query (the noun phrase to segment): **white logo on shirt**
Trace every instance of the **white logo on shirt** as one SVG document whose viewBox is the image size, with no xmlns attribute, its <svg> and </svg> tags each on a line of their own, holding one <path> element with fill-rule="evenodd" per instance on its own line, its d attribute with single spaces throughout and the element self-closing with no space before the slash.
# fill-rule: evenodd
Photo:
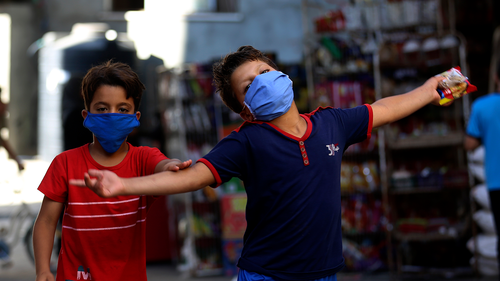
<svg viewBox="0 0 500 281">
<path fill-rule="evenodd" d="M 92 280 L 90 272 L 90 268 L 89 270 L 88 268 L 86 273 L 83 267 L 84 266 L 79 266 L 77 273 L 77 280 Z"/>
<path fill-rule="evenodd" d="M 338 143 L 336 144 L 330 144 L 325 146 L 329 149 L 330 153 L 329 156 L 334 156 L 336 151 L 337 153 L 339 150 Z"/>
</svg>

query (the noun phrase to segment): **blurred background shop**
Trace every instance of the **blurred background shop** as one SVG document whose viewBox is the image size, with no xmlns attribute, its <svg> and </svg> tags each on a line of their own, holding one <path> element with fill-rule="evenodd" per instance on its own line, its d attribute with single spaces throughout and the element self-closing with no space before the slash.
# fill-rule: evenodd
<svg viewBox="0 0 500 281">
<path fill-rule="evenodd" d="M 341 179 L 344 241 L 345 273 L 387 272 L 403 278 L 436 276 L 445 278 L 498 275 L 494 229 L 485 194 L 481 151 L 468 155 L 461 146 L 472 100 L 492 91 L 492 62 L 496 58 L 499 3 L 493 0 L 468 1 L 464 0 L 189 0 L 179 1 L 153 0 L 0 0 L 0 84 L 3 102 L 9 102 L 8 128 L 1 131 L 27 164 L 25 171 L 16 172 L 4 151 L 0 148 L 1 164 L 5 172 L 0 177 L 0 217 L 8 222 L 10 210 L 23 202 L 30 203 L 35 214 L 41 198 L 36 189 L 51 159 L 61 151 L 88 143 L 92 134 L 82 126 L 83 100 L 78 96 L 81 79 L 91 66 L 109 59 L 129 63 L 147 87 L 141 105 L 141 126 L 128 138 L 133 144 L 159 147 L 168 157 L 197 160 L 241 123 L 241 118 L 223 106 L 212 85 L 212 63 L 242 45 L 251 45 L 267 53 L 293 81 L 296 102 L 301 112 L 309 112 L 320 106 L 351 107 L 408 91 L 420 85 L 428 78 L 457 66 L 479 90 L 444 109 L 428 106 L 409 117 L 374 131 L 370 140 L 350 147 L 345 153 Z M 234 276 L 245 225 L 246 198 L 241 181 L 236 178 L 216 189 L 206 188 L 194 193 L 164 197 L 158 200 L 148 216 L 147 262 L 174 264 L 178 270 L 193 276 Z"/>
</svg>

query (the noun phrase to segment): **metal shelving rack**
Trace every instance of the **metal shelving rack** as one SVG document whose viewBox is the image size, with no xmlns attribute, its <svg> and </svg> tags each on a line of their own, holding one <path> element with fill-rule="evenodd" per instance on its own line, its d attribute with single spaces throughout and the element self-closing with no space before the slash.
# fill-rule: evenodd
<svg viewBox="0 0 500 281">
<path fill-rule="evenodd" d="M 325 1 L 311 1 L 303 0 L 302 5 L 302 14 L 305 43 L 304 48 L 305 65 L 307 74 L 310 110 L 314 110 L 318 106 L 329 106 L 345 108 L 375 101 L 376 83 L 374 60 L 374 52 L 377 48 L 376 39 L 376 31 L 371 29 L 356 29 L 320 32 L 315 31 L 314 20 L 332 10 L 340 9 L 339 5 L 330 4 Z M 346 270 L 367 273 L 380 270 L 386 270 L 390 265 L 392 252 L 387 229 L 386 199 L 383 184 L 380 179 L 380 163 L 384 162 L 377 146 L 381 145 L 376 135 L 380 133 L 375 130 L 370 140 L 352 146 L 344 153 L 341 180 L 341 189 L 343 209 L 343 226 L 344 256 L 346 260 Z M 340 68 L 346 69 L 353 66 L 353 62 L 359 63 L 360 67 L 356 70 L 351 69 L 344 71 L 336 72 L 318 59 L 322 41 L 326 42 L 324 38 L 330 38 L 336 43 L 349 45 L 344 48 L 343 54 L 349 54 L 335 61 Z M 355 91 L 357 96 L 354 100 L 347 103 L 339 102 L 339 93 L 350 87 L 359 88 Z M 324 97 L 323 92 L 329 92 L 333 97 L 328 102 Z M 321 86 L 325 81 L 327 82 L 326 88 Z M 360 175 L 369 171 L 367 177 Z M 344 50 L 350 47 L 353 52 Z"/>
<path fill-rule="evenodd" d="M 387 265 L 391 272 L 402 276 L 401 250 L 399 251 L 399 242 L 423 242 L 442 241 L 456 238 L 456 236 L 436 233 L 424 235 L 420 234 L 402 234 L 396 231 L 395 222 L 391 219 L 394 215 L 393 196 L 415 196 L 419 194 L 437 195 L 443 191 L 440 186 L 428 186 L 420 189 L 392 190 L 390 175 L 394 169 L 392 158 L 394 154 L 403 153 L 408 150 L 423 150 L 438 147 L 445 149 L 456 148 L 457 156 L 456 162 L 462 167 L 466 166 L 464 153 L 461 147 L 464 135 L 463 130 L 458 130 L 439 136 L 428 135 L 417 138 L 393 139 L 386 125 L 378 129 L 376 138 L 378 143 L 378 153 L 381 197 L 384 207 L 385 218 L 389 220 L 386 226 L 387 253 Z M 411 59 L 405 62 L 403 60 L 395 61 L 392 65 L 381 62 L 380 51 L 391 35 L 404 35 L 408 38 L 414 38 L 420 36 L 419 40 L 432 36 L 443 38 L 446 34 L 451 36 L 459 42 L 455 49 L 453 61 L 449 61 L 447 66 L 435 73 L 429 73 L 427 77 L 430 77 L 457 65 L 461 66 L 463 75 L 467 76 L 465 38 L 454 30 L 454 0 L 448 0 L 426 1 L 436 3 L 434 13 L 428 13 L 425 24 L 416 23 L 390 27 L 379 25 L 375 26 L 348 30 L 344 29 L 327 34 L 331 36 L 340 36 L 344 38 L 352 37 L 363 40 L 374 39 L 376 43 L 376 50 L 373 54 L 373 66 L 372 71 L 376 100 L 388 95 L 383 91 L 382 80 L 387 67 L 398 68 L 411 67 L 414 62 Z M 317 95 L 315 85 L 319 81 L 314 58 L 320 36 L 314 32 L 313 19 L 323 15 L 331 9 L 340 9 L 343 5 L 334 5 L 335 1 L 325 1 L 303 0 L 302 5 L 303 25 L 305 42 L 304 47 L 304 53 L 310 99 L 310 103 L 314 104 Z M 463 128 L 469 113 L 469 97 L 465 96 L 460 100 L 455 102 L 453 114 L 456 128 Z M 375 9 L 388 4 L 385 0 L 369 2 L 355 2 L 361 9 Z M 406 2 L 410 5 L 421 4 L 425 1 L 419 0 L 407 0 L 400 3 Z M 450 22 L 442 22 L 444 12 Z M 463 187 L 466 191 L 471 186 L 466 182 Z M 472 235 L 475 235 L 474 225 L 472 225 Z M 469 199 L 470 205 L 471 209 L 475 208 Z M 353 155 L 346 155 L 345 159 Z M 366 155 L 359 155 L 359 157 L 366 157 Z"/>
<path fill-rule="evenodd" d="M 181 68 L 173 69 L 158 68 L 159 84 L 159 102 L 157 106 L 161 116 L 162 124 L 165 135 L 165 150 L 168 157 L 184 160 L 191 159 L 195 162 L 213 148 L 219 139 L 220 118 L 219 105 L 213 97 L 212 80 L 212 74 L 200 65 L 186 65 Z M 168 196 L 169 218 L 169 228 L 171 232 L 171 237 L 175 237 L 180 248 L 174 250 L 173 256 L 179 271 L 185 272 L 190 276 L 196 277 L 222 275 L 221 231 L 219 199 L 215 191 L 210 186 L 198 191 Z"/>
<path fill-rule="evenodd" d="M 391 229 L 389 233 L 391 244 L 395 246 L 395 253 L 393 270 L 400 277 L 417 275 L 430 276 L 434 275 L 453 276 L 473 274 L 474 269 L 466 265 L 455 266 L 443 265 L 430 265 L 414 257 L 419 255 L 415 249 L 416 245 L 444 245 L 444 243 L 458 243 L 467 237 L 473 231 L 469 193 L 470 184 L 468 180 L 468 176 L 463 145 L 465 122 L 469 106 L 468 97 L 454 102 L 454 112 L 451 112 L 455 121 L 455 129 L 442 135 L 422 135 L 414 138 L 396 139 L 389 137 L 389 127 L 385 126 L 379 130 L 379 137 L 381 160 L 381 173 L 384 193 L 388 204 L 388 214 L 391 218 Z M 406 151 L 420 151 L 425 154 L 425 151 L 434 151 L 438 148 L 444 150 L 456 150 L 455 157 L 449 153 L 445 154 L 454 165 L 450 165 L 465 173 L 456 176 L 463 176 L 462 184 L 458 186 L 447 187 L 443 181 L 415 182 L 408 184 L 412 186 L 395 189 L 394 179 L 390 177 L 396 169 L 394 161 Z M 463 223 L 448 225 L 445 221 L 438 231 L 430 232 L 428 230 L 404 233 L 398 227 L 403 220 L 397 220 L 401 213 L 401 209 L 396 206 L 398 201 L 406 199 L 414 201 L 424 196 L 428 197 L 452 197 L 457 202 L 457 217 L 447 218 L 462 220 Z M 451 61 L 445 61 L 427 68 L 423 72 L 430 77 L 457 65 L 461 66 L 462 72 L 467 77 L 467 70 L 465 54 L 465 41 L 461 35 L 453 31 L 446 33 L 438 29 L 434 33 L 422 35 L 420 40 L 434 36 L 441 39 L 448 35 L 453 36 L 458 42 L 456 57 Z M 377 92 L 380 98 L 391 94 L 384 92 L 381 86 L 383 73 L 388 68 L 381 63 L 379 54 L 377 54 L 375 61 L 377 76 Z M 389 65 L 389 68 L 406 68 L 411 67 L 411 59 L 410 64 L 406 63 Z M 413 210 L 416 217 L 427 216 L 426 212 L 419 214 L 419 210 Z M 447 251 L 459 245 L 455 244 L 439 250 Z M 437 69 L 441 67 L 440 72 L 432 73 L 430 69 Z M 461 251 L 453 252 L 457 256 L 464 255 Z M 467 249 L 464 242 L 461 249 Z M 443 110 L 438 107 L 430 110 Z M 442 207 L 455 208 L 452 206 L 440 206 Z"/>
</svg>

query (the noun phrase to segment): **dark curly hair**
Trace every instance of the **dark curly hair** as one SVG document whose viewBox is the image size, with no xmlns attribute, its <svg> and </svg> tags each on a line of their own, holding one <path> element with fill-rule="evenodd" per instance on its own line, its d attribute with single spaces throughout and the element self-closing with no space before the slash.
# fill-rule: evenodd
<svg viewBox="0 0 500 281">
<path fill-rule="evenodd" d="M 111 60 L 91 68 L 84 77 L 82 83 L 81 94 L 84 100 L 86 109 L 89 110 L 94 95 L 97 89 L 102 85 L 115 86 L 119 86 L 123 87 L 126 93 L 126 99 L 133 97 L 135 110 L 136 112 L 139 108 L 141 99 L 145 86 L 140 80 L 137 74 L 133 71 L 129 65 L 119 62 L 112 62 Z"/>
<path fill-rule="evenodd" d="M 218 62 L 214 63 L 213 68 L 213 83 L 222 100 L 227 107 L 236 113 L 239 113 L 244 109 L 236 98 L 231 86 L 231 76 L 236 69 L 243 64 L 250 61 L 261 61 L 278 70 L 276 64 L 262 52 L 250 46 L 241 46 L 236 52 L 230 53 Z"/>
</svg>

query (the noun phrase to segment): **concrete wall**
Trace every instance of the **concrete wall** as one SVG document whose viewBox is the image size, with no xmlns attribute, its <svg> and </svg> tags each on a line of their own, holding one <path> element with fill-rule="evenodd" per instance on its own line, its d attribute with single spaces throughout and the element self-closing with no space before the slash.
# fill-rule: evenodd
<svg viewBox="0 0 500 281">
<path fill-rule="evenodd" d="M 251 45 L 264 51 L 276 53 L 278 63 L 300 63 L 303 58 L 303 37 L 301 11 L 301 0 L 266 0 L 238 1 L 239 7 L 237 13 L 224 14 L 210 13 L 193 14 L 196 0 L 171 1 L 163 0 L 145 0 L 145 10 L 129 12 L 125 14 L 106 11 L 107 0 L 46 0 L 37 4 L 30 2 L 19 4 L 0 4 L 0 13 L 10 14 L 12 23 L 12 33 L 10 87 L 10 138 L 13 145 L 20 155 L 39 155 L 37 147 L 38 81 L 38 54 L 35 42 L 48 32 L 70 32 L 74 24 L 80 22 L 104 22 L 119 32 L 127 32 L 134 41 L 140 56 L 145 59 L 151 55 L 162 60 L 167 67 L 174 67 L 186 62 L 209 63 L 235 50 L 242 45 Z M 28 55 L 29 46 L 32 53 Z"/>
<path fill-rule="evenodd" d="M 163 59 L 168 67 L 172 67 L 184 62 L 209 62 L 237 49 L 240 45 L 250 45 L 267 52 L 273 52 L 277 54 L 277 60 L 282 63 L 301 63 L 303 56 L 303 38 L 301 8 L 301 0 L 263 0 L 239 1 L 238 13 L 232 14 L 223 14 L 211 13 L 193 14 L 191 1 L 185 1 L 181 4 L 176 1 L 146 0 L 145 11 L 135 12 L 129 12 L 126 17 L 129 23 L 128 28 L 129 34 L 135 41 L 139 52 L 145 56 L 152 54 Z"/>
<path fill-rule="evenodd" d="M 123 12 L 112 13 L 106 9 L 106 4 L 110 0 L 44 0 L 45 3 L 43 7 L 43 26 L 44 32 L 69 32 L 75 23 L 96 22 L 105 22 L 109 25 L 111 29 L 115 29 L 119 32 L 126 32 L 126 22 L 123 16 Z"/>
<path fill-rule="evenodd" d="M 252 1 L 240 1 L 240 11 L 243 19 L 239 22 L 220 22 L 188 21 L 185 60 L 189 62 L 205 61 L 215 58 L 219 58 L 231 51 L 235 51 L 240 45 L 252 45 L 258 49 L 276 53 L 279 61 L 283 63 L 298 63 L 302 62 L 303 42 L 302 20 L 300 0 L 254 0 Z"/>
</svg>

